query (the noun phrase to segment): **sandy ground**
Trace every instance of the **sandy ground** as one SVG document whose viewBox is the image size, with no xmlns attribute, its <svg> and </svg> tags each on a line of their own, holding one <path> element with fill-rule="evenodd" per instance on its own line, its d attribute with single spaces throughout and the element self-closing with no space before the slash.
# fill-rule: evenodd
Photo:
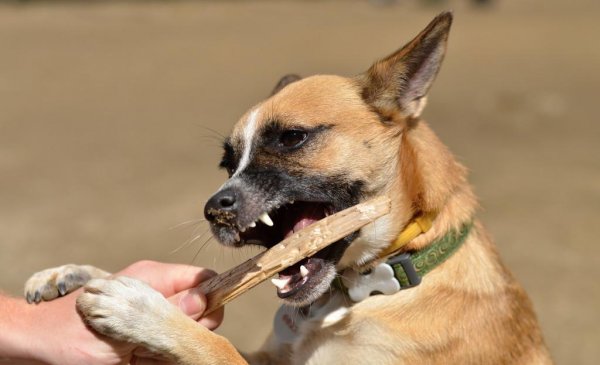
<svg viewBox="0 0 600 365">
<path fill-rule="evenodd" d="M 318 73 L 357 74 L 416 34 L 441 8 L 415 6 L 412 2 L 390 7 L 377 7 L 364 2 L 160 2 L 119 4 L 38 3 L 0 5 L 0 288 L 17 296 L 31 272 L 65 263 L 89 263 L 113 271 L 141 258 L 199 264 L 223 271 L 257 251 L 224 249 L 204 236 L 172 254 L 178 246 L 206 230 L 206 225 L 173 225 L 201 218 L 203 203 L 226 177 L 216 169 L 221 137 L 247 108 L 265 96 L 280 76 L 291 71 L 307 75 Z M 504 259 L 530 293 L 555 360 L 563 364 L 597 364 L 600 357 L 600 249 L 599 238 L 600 178 L 600 125 L 592 110 L 596 107 L 600 77 L 600 21 L 600 3 L 593 1 L 525 1 L 504 2 L 489 10 L 475 11 L 454 0 L 456 19 L 446 62 L 431 95 L 426 117 L 456 154 L 471 168 L 471 176 L 484 208 L 479 214 L 494 235 Z M 257 347 L 269 328 L 277 302 L 272 287 L 260 287 L 229 306 L 221 332 L 244 350 Z"/>
</svg>

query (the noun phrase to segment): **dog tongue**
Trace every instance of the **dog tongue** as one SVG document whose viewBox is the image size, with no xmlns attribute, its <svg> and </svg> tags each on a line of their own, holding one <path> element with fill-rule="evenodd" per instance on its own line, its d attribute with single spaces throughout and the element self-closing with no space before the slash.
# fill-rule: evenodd
<svg viewBox="0 0 600 365">
<path fill-rule="evenodd" d="M 296 232 L 312 224 L 318 220 L 311 218 L 305 218 L 307 217 L 303 218 L 295 224 L 293 228 L 293 232 Z"/>
<path fill-rule="evenodd" d="M 296 210 L 297 214 L 292 214 L 289 218 L 286 225 L 287 229 L 284 236 L 286 238 L 294 233 L 299 231 L 323 218 L 325 215 L 322 205 L 318 204 L 311 204 L 307 206 L 306 205 L 302 206 L 302 209 Z"/>
<path fill-rule="evenodd" d="M 290 230 L 285 234 L 285 238 L 286 238 L 296 232 L 312 224 L 318 220 L 316 219 L 304 217 L 294 224 L 293 228 Z"/>
</svg>

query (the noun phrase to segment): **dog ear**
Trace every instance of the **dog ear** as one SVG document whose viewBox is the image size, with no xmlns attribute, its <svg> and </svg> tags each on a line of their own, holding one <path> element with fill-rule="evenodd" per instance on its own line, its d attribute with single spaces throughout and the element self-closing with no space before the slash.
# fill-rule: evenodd
<svg viewBox="0 0 600 365">
<path fill-rule="evenodd" d="M 359 81 L 362 87 L 362 98 L 383 116 L 388 119 L 393 119 L 399 110 L 401 117 L 415 118 L 420 115 L 425 105 L 427 93 L 437 74 L 444 56 L 448 37 L 453 17 L 451 12 L 444 12 L 439 15 L 418 35 L 401 49 L 372 65 L 368 71 L 359 77 Z"/>
<path fill-rule="evenodd" d="M 302 77 L 296 74 L 287 74 L 280 79 L 271 93 L 270 96 L 272 96 L 279 92 L 282 89 L 288 85 L 294 82 L 298 81 L 302 79 Z"/>
</svg>

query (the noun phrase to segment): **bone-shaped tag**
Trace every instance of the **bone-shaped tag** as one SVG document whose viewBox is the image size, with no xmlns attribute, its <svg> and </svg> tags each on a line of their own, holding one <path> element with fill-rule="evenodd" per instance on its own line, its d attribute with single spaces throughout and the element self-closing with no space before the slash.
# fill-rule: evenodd
<svg viewBox="0 0 600 365">
<path fill-rule="evenodd" d="M 344 284 L 348 289 L 348 294 L 351 300 L 355 302 L 359 302 L 367 298 L 372 292 L 379 292 L 388 295 L 396 293 L 400 290 L 400 285 L 395 277 L 393 268 L 389 265 L 385 263 L 382 263 L 372 269 L 371 272 L 362 275 L 352 269 L 345 272 L 342 280 Z"/>
</svg>

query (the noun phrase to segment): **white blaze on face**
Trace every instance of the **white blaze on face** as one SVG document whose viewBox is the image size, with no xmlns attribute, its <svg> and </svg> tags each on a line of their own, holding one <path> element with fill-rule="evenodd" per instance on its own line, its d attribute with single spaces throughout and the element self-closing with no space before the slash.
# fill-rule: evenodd
<svg viewBox="0 0 600 365">
<path fill-rule="evenodd" d="M 256 130 L 256 126 L 258 118 L 258 113 L 259 111 L 257 107 L 256 109 L 252 110 L 248 118 L 245 126 L 243 132 L 243 152 L 237 169 L 232 177 L 236 177 L 238 175 L 246 168 L 250 161 L 250 156 L 252 147 L 252 143 Z"/>
</svg>

